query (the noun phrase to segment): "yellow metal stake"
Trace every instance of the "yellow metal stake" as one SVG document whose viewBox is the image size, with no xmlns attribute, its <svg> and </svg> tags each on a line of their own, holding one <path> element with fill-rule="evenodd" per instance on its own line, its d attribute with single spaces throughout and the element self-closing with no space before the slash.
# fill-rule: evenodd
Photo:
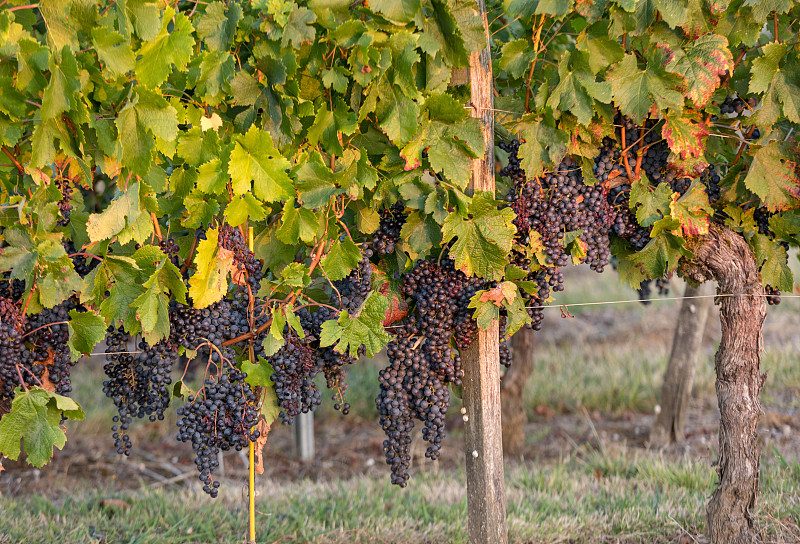
<svg viewBox="0 0 800 544">
<path fill-rule="evenodd" d="M 248 449 L 249 457 L 249 542 L 255 544 L 255 457 L 254 442 L 249 441 Z M 248 247 L 252 252 L 253 244 L 253 227 L 249 227 L 248 232 Z M 252 349 L 250 352 L 252 357 Z"/>
</svg>

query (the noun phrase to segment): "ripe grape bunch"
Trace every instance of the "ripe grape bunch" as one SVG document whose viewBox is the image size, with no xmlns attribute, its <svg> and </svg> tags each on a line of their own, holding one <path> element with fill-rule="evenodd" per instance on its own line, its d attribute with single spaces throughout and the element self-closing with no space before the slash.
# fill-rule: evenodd
<svg viewBox="0 0 800 544">
<path fill-rule="evenodd" d="M 163 340 L 150 347 L 142 340 L 138 345 L 140 352 L 133 354 L 128 346 L 131 337 L 121 329 L 110 328 L 107 335 L 106 363 L 103 368 L 108 378 L 103 384 L 103 390 L 106 396 L 112 400 L 119 412 L 114 417 L 113 435 L 118 454 L 129 455 L 132 446 L 128 432 L 132 419 L 148 417 L 150 421 L 163 420 L 165 411 L 170 401 L 171 371 L 178 354 L 173 344 L 167 340 Z"/>
<path fill-rule="evenodd" d="M 263 278 L 262 267 L 262 263 L 256 258 L 254 253 L 249 249 L 246 241 L 240 230 L 225 224 L 221 226 L 219 236 L 219 246 L 229 251 L 233 252 L 233 262 L 240 274 L 246 274 L 247 279 L 247 283 L 254 295 L 257 293 L 260 287 L 260 282 Z"/>
<path fill-rule="evenodd" d="M 232 450 L 241 451 L 250 441 L 255 442 L 260 434 L 258 430 L 254 430 L 259 417 L 256 405 L 256 395 L 246 381 L 246 374 L 225 363 L 221 364 L 226 366 L 216 379 L 210 377 L 204 380 L 204 386 L 197 394 L 187 397 L 187 401 L 178 411 L 179 418 L 177 441 L 190 442 L 196 456 L 195 461 L 203 486 L 203 491 L 214 498 L 218 496 L 220 483 L 212 478 L 219 465 L 218 452 Z"/>
<path fill-rule="evenodd" d="M 406 221 L 407 215 L 404 211 L 404 205 L 400 200 L 390 207 L 381 211 L 380 223 L 378 229 L 373 236 L 373 248 L 378 255 L 386 255 L 394 252 L 397 243 L 400 237 L 401 230 Z"/>
<path fill-rule="evenodd" d="M 445 417 L 450 404 L 449 385 L 459 386 L 463 377 L 460 354 L 453 346 L 454 342 L 462 348 L 468 346 L 477 330 L 471 310 L 467 308 L 470 299 L 478 290 L 491 287 L 483 281 L 467 277 L 455 268 L 452 260 L 444 258 L 438 263 L 434 261 L 420 261 L 403 279 L 402 292 L 409 300 L 413 309 L 396 327 L 396 335 L 386 348 L 390 364 L 379 373 L 380 389 L 376 404 L 386 439 L 383 444 L 386 462 L 391 468 L 391 482 L 405 488 L 409 478 L 411 434 L 416 420 L 424 422 L 423 439 L 429 443 L 425 456 L 433 460 L 438 459 L 445 433 Z"/>
<path fill-rule="evenodd" d="M 541 306 L 549 297 L 550 293 L 563 290 L 563 272 L 559 269 L 572 262 L 572 255 L 565 242 L 567 235 L 578 241 L 585 252 L 584 262 L 597 272 L 602 272 L 610 262 L 609 233 L 618 216 L 605 186 L 601 184 L 591 186 L 584 183 L 579 166 L 568 158 L 561 162 L 554 171 L 537 178 L 529 179 L 521 168 L 518 155 L 519 142 L 515 140 L 508 143 L 501 143 L 500 147 L 509 153 L 509 164 L 500 171 L 501 175 L 511 178 L 513 184 L 504 201 L 516 212 L 517 246 L 523 248 L 538 245 L 544 248 L 545 265 L 533 267 L 531 260 L 518 249 L 514 252 L 514 264 L 529 273 L 525 280 L 534 282 L 538 288 L 536 295 L 524 292 L 532 322 L 529 326 L 536 330 L 540 329 L 543 316 Z"/>
</svg>

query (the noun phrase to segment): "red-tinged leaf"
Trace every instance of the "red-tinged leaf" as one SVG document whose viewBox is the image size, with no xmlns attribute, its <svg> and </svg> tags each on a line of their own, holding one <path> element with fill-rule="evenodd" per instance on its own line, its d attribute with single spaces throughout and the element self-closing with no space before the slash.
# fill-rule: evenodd
<svg viewBox="0 0 800 544">
<path fill-rule="evenodd" d="M 800 181 L 796 172 L 797 164 L 787 159 L 784 151 L 786 146 L 773 142 L 758 150 L 755 154 L 749 171 L 744 181 L 746 187 L 758 196 L 770 211 L 786 210 L 797 205 L 800 198 Z"/>
<path fill-rule="evenodd" d="M 723 36 L 712 34 L 708 34 L 690 42 L 682 49 L 673 50 L 674 55 L 666 64 L 666 70 L 682 77 L 684 81 L 684 95 L 695 102 L 697 106 L 704 106 L 720 84 L 720 78 L 724 76 L 726 72 L 733 69 L 733 57 L 728 47 L 728 40 Z"/>
<path fill-rule="evenodd" d="M 695 180 L 685 194 L 679 198 L 679 193 L 673 193 L 670 205 L 670 216 L 681 224 L 679 229 L 683 236 L 698 236 L 708 234 L 710 219 L 714 212 L 709 203 L 707 195 L 701 183 Z"/>
<path fill-rule="evenodd" d="M 709 134 L 706 124 L 702 122 L 694 122 L 690 119 L 684 116 L 671 113 L 666 116 L 664 125 L 662 131 L 662 135 L 666 140 L 672 152 L 677 154 L 683 160 L 703 157 L 706 149 L 706 140 Z"/>
<path fill-rule="evenodd" d="M 514 302 L 517 294 L 516 288 L 514 284 L 506 281 L 507 282 L 502 282 L 495 287 L 487 290 L 482 293 L 479 298 L 480 303 L 490 302 L 498 307 L 503 307 L 505 300 L 510 304 Z"/>
<path fill-rule="evenodd" d="M 403 319 L 408 314 L 408 305 L 403 298 L 393 294 L 390 299 L 389 307 L 386 311 L 382 324 L 385 328 Z"/>
</svg>

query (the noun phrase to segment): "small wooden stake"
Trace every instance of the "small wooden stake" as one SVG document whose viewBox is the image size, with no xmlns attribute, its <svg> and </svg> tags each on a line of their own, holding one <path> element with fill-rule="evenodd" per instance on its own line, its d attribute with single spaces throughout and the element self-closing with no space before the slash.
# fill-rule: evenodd
<svg viewBox="0 0 800 544">
<path fill-rule="evenodd" d="M 474 544 L 505 544 L 507 540 L 506 507 L 502 445 L 500 388 L 499 323 L 494 320 L 487 330 L 479 330 L 476 341 L 461 355 L 464 372 L 463 385 L 463 400 L 467 413 L 465 427 L 469 543 Z M 494 136 L 492 71 L 485 0 L 478 0 L 486 36 L 486 49 L 470 56 L 470 71 L 472 117 L 480 119 L 484 142 L 484 156 L 472 161 L 471 189 L 475 191 L 495 191 L 494 176 Z"/>
</svg>

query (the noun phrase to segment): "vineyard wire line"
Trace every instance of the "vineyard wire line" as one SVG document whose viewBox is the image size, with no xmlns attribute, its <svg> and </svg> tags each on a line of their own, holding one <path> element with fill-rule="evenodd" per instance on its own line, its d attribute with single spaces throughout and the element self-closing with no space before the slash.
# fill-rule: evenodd
<svg viewBox="0 0 800 544">
<path fill-rule="evenodd" d="M 774 295 L 762 294 L 740 293 L 723 293 L 712 295 L 678 296 L 674 297 L 657 297 L 645 300 L 638 299 L 632 299 L 609 301 L 583 302 L 527 306 L 524 308 L 529 309 L 564 308 L 579 306 L 589 306 L 610 305 L 630 303 L 655 302 L 697 299 L 733 297 L 742 296 L 769 297 Z M 800 298 L 800 295 L 780 293 L 780 298 Z M 87 356 L 99 356 L 108 355 L 106 352 L 93 352 Z M 384 327 L 386 329 L 399 328 L 404 325 L 389 325 Z M 124 353 L 131 354 L 143 353 L 140 351 L 133 351 L 131 352 L 114 352 L 114 354 Z"/>
</svg>

